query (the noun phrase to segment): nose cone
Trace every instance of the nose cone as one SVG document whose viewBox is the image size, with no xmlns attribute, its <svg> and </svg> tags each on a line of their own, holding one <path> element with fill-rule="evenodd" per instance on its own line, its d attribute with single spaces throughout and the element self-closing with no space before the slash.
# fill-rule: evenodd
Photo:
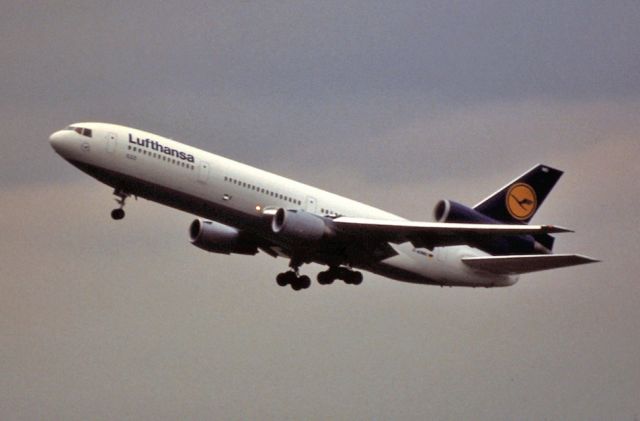
<svg viewBox="0 0 640 421">
<path fill-rule="evenodd" d="M 53 133 L 52 133 L 49 138 L 50 143 L 54 149 L 55 149 L 62 139 L 63 135 L 64 135 L 63 131 L 57 131 Z"/>
<path fill-rule="evenodd" d="M 67 139 L 69 131 L 63 130 L 52 133 L 49 138 L 49 141 L 52 147 L 56 152 L 61 153 L 64 148 L 66 143 L 68 143 Z"/>
</svg>

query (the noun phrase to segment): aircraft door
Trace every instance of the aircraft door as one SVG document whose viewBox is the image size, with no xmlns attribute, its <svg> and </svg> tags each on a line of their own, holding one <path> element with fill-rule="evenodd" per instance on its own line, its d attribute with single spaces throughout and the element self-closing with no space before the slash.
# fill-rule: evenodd
<svg viewBox="0 0 640 421">
<path fill-rule="evenodd" d="M 198 165 L 197 176 L 197 181 L 201 183 L 206 184 L 209 176 L 209 164 L 205 161 L 200 161 Z"/>
<path fill-rule="evenodd" d="M 105 136 L 107 152 L 112 153 L 114 153 L 116 149 L 117 139 L 117 134 L 112 132 L 108 132 Z"/>
<path fill-rule="evenodd" d="M 305 210 L 310 213 L 316 213 L 317 207 L 317 201 L 314 197 L 307 196 L 305 202 Z"/>
</svg>

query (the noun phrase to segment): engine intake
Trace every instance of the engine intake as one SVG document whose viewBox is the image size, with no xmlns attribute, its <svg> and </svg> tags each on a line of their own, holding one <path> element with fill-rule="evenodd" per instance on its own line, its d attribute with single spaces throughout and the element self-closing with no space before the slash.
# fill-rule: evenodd
<svg viewBox="0 0 640 421">
<path fill-rule="evenodd" d="M 224 254 L 233 254 L 254 255 L 258 253 L 258 248 L 256 242 L 251 239 L 248 235 L 232 227 L 212 221 L 200 219 L 195 219 L 190 226 L 189 231 L 191 243 L 197 247 L 210 252 Z"/>
<path fill-rule="evenodd" d="M 292 210 L 288 210 L 281 208 L 277 210 L 272 220 L 271 227 L 273 232 L 283 239 L 283 241 L 295 243 L 314 243 L 320 241 L 321 239 L 333 236 L 335 232 L 329 221 L 324 218 L 304 211 Z"/>
</svg>

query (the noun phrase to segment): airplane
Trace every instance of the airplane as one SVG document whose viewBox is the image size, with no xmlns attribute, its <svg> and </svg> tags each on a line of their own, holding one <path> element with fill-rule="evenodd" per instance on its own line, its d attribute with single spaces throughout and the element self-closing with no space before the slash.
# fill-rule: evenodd
<svg viewBox="0 0 640 421">
<path fill-rule="evenodd" d="M 261 251 L 274 257 L 283 257 L 289 260 L 289 270 L 276 275 L 276 284 L 298 290 L 309 288 L 312 280 L 298 271 L 303 264 L 317 263 L 329 268 L 317 274 L 318 283 L 325 286 L 339 280 L 358 286 L 363 280 L 362 270 L 403 282 L 447 286 L 482 287 L 505 287 L 515 284 L 521 274 L 599 261 L 579 254 L 553 254 L 554 234 L 573 231 L 554 225 L 534 225 L 528 224 L 563 172 L 546 165 L 538 164 L 471 208 L 450 200 L 439 200 L 434 210 L 436 222 L 412 221 L 374 207 L 148 132 L 115 124 L 86 122 L 73 124 L 50 135 L 50 143 L 57 154 L 82 171 L 114 189 L 118 207 L 111 211 L 113 220 L 123 219 L 125 202 L 130 196 L 141 197 L 197 216 L 188 229 L 191 243 L 209 253 L 255 255 Z"/>
</svg>

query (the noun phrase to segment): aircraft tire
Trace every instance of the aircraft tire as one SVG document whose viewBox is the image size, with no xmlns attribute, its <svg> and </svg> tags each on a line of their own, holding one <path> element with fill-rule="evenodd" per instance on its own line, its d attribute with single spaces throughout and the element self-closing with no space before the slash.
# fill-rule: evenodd
<svg viewBox="0 0 640 421">
<path fill-rule="evenodd" d="M 319 272 L 317 276 L 317 280 L 319 284 L 324 285 L 328 285 L 333 283 L 334 279 L 332 275 L 329 271 L 325 271 L 323 272 Z"/>
<path fill-rule="evenodd" d="M 125 214 L 125 212 L 123 209 L 119 208 L 112 210 L 111 215 L 112 219 L 116 220 L 120 220 L 124 218 Z"/>
<path fill-rule="evenodd" d="M 301 289 L 306 289 L 310 287 L 311 283 L 311 281 L 309 277 L 305 275 L 304 275 L 299 278 L 298 277 L 297 283 L 299 283 L 301 287 Z"/>
<path fill-rule="evenodd" d="M 358 271 L 354 271 L 350 276 L 350 283 L 354 285 L 359 285 L 362 283 L 363 279 L 363 275 L 362 273 Z"/>
<path fill-rule="evenodd" d="M 279 274 L 278 274 L 276 278 L 276 281 L 279 286 L 284 287 L 289 283 L 289 280 L 286 272 L 284 272 Z"/>
</svg>

